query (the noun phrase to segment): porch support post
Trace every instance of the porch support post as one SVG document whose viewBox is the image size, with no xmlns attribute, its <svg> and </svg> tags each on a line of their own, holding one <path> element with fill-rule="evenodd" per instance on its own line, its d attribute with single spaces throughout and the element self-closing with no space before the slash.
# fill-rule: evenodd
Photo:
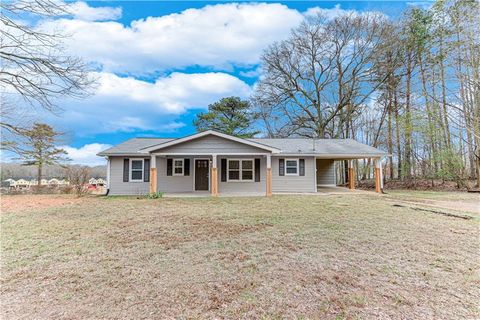
<svg viewBox="0 0 480 320">
<path fill-rule="evenodd" d="M 271 197 L 272 195 L 272 178 L 271 159 L 271 155 L 268 154 L 266 157 L 266 165 L 267 169 L 266 174 L 266 195 L 267 197 Z"/>
<path fill-rule="evenodd" d="M 382 179 L 381 174 L 382 176 L 381 163 L 380 158 L 378 158 L 374 160 L 375 166 L 375 191 L 378 193 L 382 193 Z"/>
<path fill-rule="evenodd" d="M 217 161 L 217 155 L 213 153 L 212 158 L 211 177 L 211 195 L 214 196 L 218 196 L 218 180 Z"/>
<path fill-rule="evenodd" d="M 156 157 L 155 155 L 151 155 L 150 166 L 150 180 L 149 189 L 150 193 L 154 193 L 158 191 L 157 188 L 157 176 L 156 161 Z"/>
<path fill-rule="evenodd" d="M 349 189 L 355 189 L 355 172 L 353 164 L 353 160 L 348 160 L 348 182 Z"/>
</svg>

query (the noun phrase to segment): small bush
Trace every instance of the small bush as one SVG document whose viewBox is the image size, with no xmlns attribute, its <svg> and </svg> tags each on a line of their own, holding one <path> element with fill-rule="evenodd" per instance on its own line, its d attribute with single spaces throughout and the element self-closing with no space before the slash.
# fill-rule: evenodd
<svg viewBox="0 0 480 320">
<path fill-rule="evenodd" d="M 70 184 L 71 189 L 70 190 L 79 197 L 85 195 L 89 193 L 88 185 L 88 181 L 91 174 L 90 172 L 90 168 L 86 166 L 68 166 L 65 172 Z"/>
<path fill-rule="evenodd" d="M 150 199 L 158 199 L 163 197 L 163 192 L 153 192 L 148 194 L 147 193 L 147 198 Z"/>
</svg>

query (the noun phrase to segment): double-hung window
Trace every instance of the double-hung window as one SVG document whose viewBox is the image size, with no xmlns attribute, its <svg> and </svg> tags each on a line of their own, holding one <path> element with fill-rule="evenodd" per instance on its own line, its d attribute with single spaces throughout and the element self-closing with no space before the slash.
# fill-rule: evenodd
<svg viewBox="0 0 480 320">
<path fill-rule="evenodd" d="M 228 159 L 227 164 L 228 171 L 227 174 L 227 181 L 254 181 L 254 159 Z"/>
<path fill-rule="evenodd" d="M 297 159 L 286 159 L 285 164 L 285 174 L 288 175 L 299 175 L 299 160 Z"/>
<path fill-rule="evenodd" d="M 131 159 L 130 162 L 130 181 L 136 182 L 141 181 L 143 181 L 144 161 L 143 159 Z"/>
<path fill-rule="evenodd" d="M 183 176 L 184 174 L 184 159 L 174 159 L 173 162 L 173 175 L 176 176 Z"/>
</svg>

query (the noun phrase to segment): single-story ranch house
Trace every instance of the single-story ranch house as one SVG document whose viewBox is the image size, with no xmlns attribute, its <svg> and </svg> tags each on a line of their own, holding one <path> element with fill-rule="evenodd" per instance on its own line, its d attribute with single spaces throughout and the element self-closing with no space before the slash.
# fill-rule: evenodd
<svg viewBox="0 0 480 320">
<path fill-rule="evenodd" d="M 382 187 L 381 170 L 381 159 L 387 153 L 351 139 L 318 139 L 296 138 L 278 139 L 260 138 L 244 139 L 210 130 L 177 139 L 149 138 L 134 138 L 97 154 L 107 158 L 107 182 L 110 195 L 137 195 L 152 192 L 179 193 L 206 193 L 215 196 L 222 194 L 264 194 L 269 196 L 273 193 L 306 193 L 317 192 L 317 186 L 336 186 L 335 160 L 349 160 L 349 187 L 354 188 L 354 172 L 352 159 L 372 158 L 375 164 L 376 191 L 380 192 Z"/>
</svg>

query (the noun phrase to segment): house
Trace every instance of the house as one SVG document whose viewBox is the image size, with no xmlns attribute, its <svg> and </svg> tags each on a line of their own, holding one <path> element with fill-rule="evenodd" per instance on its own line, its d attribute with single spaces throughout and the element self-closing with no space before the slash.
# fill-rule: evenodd
<svg viewBox="0 0 480 320">
<path fill-rule="evenodd" d="M 56 187 L 59 186 L 60 182 L 58 179 L 54 178 L 53 178 L 49 180 L 48 181 L 48 185 L 52 187 Z"/>
<path fill-rule="evenodd" d="M 159 191 L 167 193 L 209 193 L 214 196 L 225 194 L 267 194 L 287 192 L 302 193 L 317 192 L 318 185 L 336 186 L 335 160 L 349 160 L 350 188 L 354 188 L 354 176 L 353 159 L 371 158 L 375 161 L 376 191 L 381 193 L 381 159 L 387 153 L 351 139 L 314 139 L 298 138 L 276 139 L 260 138 L 244 139 L 209 130 L 177 139 L 149 138 L 134 138 L 97 154 L 107 158 L 107 183 L 110 195 L 136 195 Z"/>
<path fill-rule="evenodd" d="M 5 187 L 9 189 L 14 189 L 16 186 L 16 181 L 13 179 L 9 178 L 9 179 L 4 180 Z"/>
<path fill-rule="evenodd" d="M 100 178 L 99 177 L 96 181 L 96 184 L 97 188 L 100 187 L 104 187 L 106 183 L 104 179 Z"/>
<path fill-rule="evenodd" d="M 20 179 L 16 181 L 16 189 L 18 190 L 22 190 L 29 189 L 30 187 L 30 182 L 24 179 Z"/>
<path fill-rule="evenodd" d="M 96 179 L 92 177 L 92 178 L 89 179 L 88 184 L 91 186 L 96 186 L 97 182 L 97 181 Z"/>
</svg>

